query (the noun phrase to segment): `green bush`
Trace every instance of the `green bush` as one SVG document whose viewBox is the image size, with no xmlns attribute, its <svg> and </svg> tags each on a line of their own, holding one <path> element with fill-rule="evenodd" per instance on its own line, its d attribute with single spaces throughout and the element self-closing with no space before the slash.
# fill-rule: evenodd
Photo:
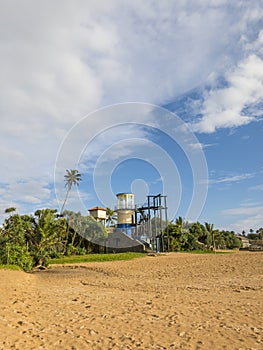
<svg viewBox="0 0 263 350">
<path fill-rule="evenodd" d="M 81 247 L 77 247 L 73 246 L 74 245 L 70 243 L 70 244 L 67 245 L 66 255 L 68 256 L 75 255 L 83 255 L 87 254 L 87 253 L 86 249 Z"/>
<path fill-rule="evenodd" d="M 27 250 L 26 246 L 22 246 L 15 244 L 10 243 L 6 243 L 1 249 L 0 253 L 1 261 L 0 259 L 1 264 L 12 265 L 16 265 L 20 267 L 24 270 L 26 271 L 30 271 L 32 269 L 33 265 L 33 259 L 29 252 Z"/>
</svg>

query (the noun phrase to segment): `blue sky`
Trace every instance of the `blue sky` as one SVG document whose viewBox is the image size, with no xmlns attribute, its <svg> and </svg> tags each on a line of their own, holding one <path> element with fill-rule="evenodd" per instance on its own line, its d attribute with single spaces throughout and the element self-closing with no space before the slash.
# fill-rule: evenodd
<svg viewBox="0 0 263 350">
<path fill-rule="evenodd" d="M 71 193 L 67 208 L 84 212 L 96 205 L 115 207 L 115 193 L 133 190 L 137 204 L 142 204 L 146 195 L 162 193 L 168 196 L 169 214 L 170 220 L 179 215 L 188 220 L 209 221 L 219 228 L 249 231 L 263 226 L 263 139 L 263 12 L 261 0 L 228 0 L 126 1 L 53 1 L 38 2 L 26 0 L 1 2 L 1 91 L 0 98 L 1 132 L 0 215 L 3 222 L 5 208 L 15 206 L 19 213 L 30 213 L 40 208 L 51 207 L 59 208 L 65 194 L 63 177 L 66 169 L 78 168 L 84 177 L 79 187 Z"/>
</svg>

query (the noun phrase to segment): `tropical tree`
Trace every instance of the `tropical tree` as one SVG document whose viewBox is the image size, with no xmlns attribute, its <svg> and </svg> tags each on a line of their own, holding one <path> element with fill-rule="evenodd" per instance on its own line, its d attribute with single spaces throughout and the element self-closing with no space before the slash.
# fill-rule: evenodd
<svg viewBox="0 0 263 350">
<path fill-rule="evenodd" d="M 80 212 L 75 213 L 75 212 L 67 210 L 66 209 L 63 213 L 63 217 L 66 219 L 67 223 L 66 246 L 67 245 L 69 244 L 73 246 L 76 245 L 75 241 L 77 237 L 78 239 L 82 229 L 82 216 Z M 82 240 L 77 239 L 77 245 L 79 245 L 81 241 Z"/>
<path fill-rule="evenodd" d="M 199 250 L 201 245 L 202 249 L 203 248 L 209 249 L 211 247 L 212 239 L 212 238 L 208 231 L 207 231 L 205 226 L 198 222 L 194 223 L 193 223 L 189 230 L 190 233 L 194 235 L 199 245 Z"/>
<path fill-rule="evenodd" d="M 175 225 L 178 227 L 179 231 L 183 228 L 183 223 L 184 225 L 183 219 L 180 215 L 177 219 L 176 217 Z"/>
<path fill-rule="evenodd" d="M 62 216 L 66 219 L 67 223 L 67 232 L 66 243 L 64 251 L 67 255 L 76 254 L 81 254 L 85 253 L 86 244 L 84 236 L 86 231 L 86 218 L 88 217 L 82 216 L 80 212 L 74 213 L 76 212 L 65 210 Z"/>
<path fill-rule="evenodd" d="M 187 250 L 202 249 L 202 245 L 203 244 L 198 241 L 199 231 L 195 230 L 197 229 L 191 225 L 187 222 L 184 222 L 183 218 L 182 217 L 178 217 L 175 222 L 175 224 L 171 223 L 168 225 L 168 229 L 170 240 L 170 246 L 171 250 L 180 251 Z"/>
<path fill-rule="evenodd" d="M 17 265 L 27 271 L 32 269 L 33 265 L 33 260 L 29 250 L 27 239 L 27 234 L 31 229 L 31 217 L 27 215 L 23 215 L 13 214 L 6 219 L 1 230 L 0 235 L 0 264 L 12 264 Z M 6 209 L 6 213 L 14 211 L 14 210 L 7 211 Z"/>
<path fill-rule="evenodd" d="M 212 239 L 212 245 L 214 251 L 215 249 L 215 235 L 214 224 L 210 224 L 206 222 L 205 223 L 205 227 L 209 234 L 211 235 Z"/>
<path fill-rule="evenodd" d="M 259 240 L 260 238 L 263 242 L 263 228 L 262 227 L 257 230 L 259 235 Z"/>
<path fill-rule="evenodd" d="M 230 249 L 239 248 L 241 247 L 241 240 L 237 237 L 235 235 L 234 231 L 227 231 L 223 230 L 220 232 L 221 242 L 221 247 L 224 248 Z M 223 247 L 222 246 L 223 244 Z"/>
<path fill-rule="evenodd" d="M 66 173 L 64 176 L 65 186 L 67 189 L 65 199 L 61 208 L 61 213 L 63 213 L 64 208 L 68 198 L 69 193 L 73 185 L 74 185 L 78 186 L 80 181 L 82 180 L 81 178 L 81 174 L 76 169 L 72 170 L 68 170 L 67 168 Z"/>
<path fill-rule="evenodd" d="M 35 213 L 35 217 L 32 217 L 31 221 L 31 225 L 32 229 L 27 233 L 27 238 L 29 245 L 30 251 L 34 260 L 34 266 L 41 265 L 45 266 L 53 250 L 62 250 L 65 242 L 66 234 L 66 219 L 59 217 L 56 213 L 56 209 L 45 209 L 41 210 L 37 210 Z"/>
<path fill-rule="evenodd" d="M 110 227 L 108 226 L 113 226 L 115 223 L 117 218 L 116 217 L 116 211 L 115 213 L 114 209 L 112 209 L 108 207 L 106 208 L 107 212 L 106 210 L 107 220 L 107 226 Z"/>
<path fill-rule="evenodd" d="M 104 226 L 101 222 L 96 221 L 93 217 L 89 216 L 82 216 L 80 212 L 76 213 L 72 211 L 64 210 L 63 217 L 67 223 L 66 237 L 66 241 L 63 252 L 68 255 L 75 254 L 81 254 L 97 250 L 98 245 L 103 245 L 107 234 L 106 230 Z"/>
<path fill-rule="evenodd" d="M 86 216 L 88 217 L 83 217 L 83 222 L 82 231 L 81 233 L 86 240 L 94 243 L 99 242 L 106 237 L 106 231 L 104 225 L 100 222 L 96 221 L 92 216 Z"/>
<path fill-rule="evenodd" d="M 10 207 L 5 209 L 5 213 L 11 213 L 16 211 L 16 208 L 14 207 Z"/>
<path fill-rule="evenodd" d="M 248 233 L 247 236 L 248 239 L 251 240 L 258 240 L 259 238 L 259 234 L 257 233 Z"/>
</svg>

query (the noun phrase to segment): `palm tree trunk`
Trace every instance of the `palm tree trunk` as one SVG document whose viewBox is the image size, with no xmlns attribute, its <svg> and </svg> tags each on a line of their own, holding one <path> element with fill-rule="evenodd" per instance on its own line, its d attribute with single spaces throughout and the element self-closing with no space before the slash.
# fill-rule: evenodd
<svg viewBox="0 0 263 350">
<path fill-rule="evenodd" d="M 62 214 L 66 203 L 67 201 L 70 189 L 71 188 L 68 188 L 65 198 L 65 199 L 61 208 L 60 214 Z"/>
</svg>

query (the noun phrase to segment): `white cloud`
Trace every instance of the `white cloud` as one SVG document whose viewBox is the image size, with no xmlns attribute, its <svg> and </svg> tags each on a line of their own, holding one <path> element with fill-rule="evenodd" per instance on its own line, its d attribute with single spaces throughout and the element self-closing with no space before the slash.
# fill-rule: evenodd
<svg viewBox="0 0 263 350">
<path fill-rule="evenodd" d="M 193 125 L 194 130 L 200 132 L 205 132 L 209 133 L 214 131 L 219 128 L 226 128 L 235 127 L 247 124 L 255 120 L 254 116 L 246 115 L 244 113 L 244 108 L 263 100 L 263 60 L 259 57 L 255 55 L 250 55 L 249 57 L 240 62 L 238 66 L 226 76 L 227 87 L 209 91 L 205 99 L 202 112 L 203 116 L 200 121 L 194 124 Z"/>
<path fill-rule="evenodd" d="M 198 150 L 207 148 L 217 146 L 217 144 L 216 143 L 210 144 L 205 144 L 197 142 L 197 143 L 188 144 L 190 145 L 188 146 L 194 150 Z"/>
<path fill-rule="evenodd" d="M 240 206 L 243 207 L 255 207 L 263 204 L 262 203 L 261 201 L 257 201 L 256 203 L 255 198 L 251 197 L 253 198 L 247 198 L 240 203 Z"/>
<path fill-rule="evenodd" d="M 230 215 L 246 215 L 244 216 L 251 215 L 255 215 L 261 212 L 263 213 L 263 206 L 257 206 L 255 207 L 242 207 L 234 208 L 223 210 L 223 214 Z"/>
<path fill-rule="evenodd" d="M 210 179 L 209 182 L 211 184 L 226 183 L 239 182 L 245 180 L 250 179 L 256 176 L 252 173 L 244 173 L 246 174 L 233 175 L 225 177 L 224 177 L 217 179 Z"/>
<path fill-rule="evenodd" d="M 262 206 L 246 207 L 242 207 L 227 209 L 222 211 L 223 215 L 232 217 L 236 218 L 234 223 L 231 224 L 228 229 L 234 230 L 236 232 L 242 232 L 244 229 L 247 233 L 249 229 L 257 230 L 258 228 L 262 227 L 263 217 L 263 206 L 261 205 Z"/>
<path fill-rule="evenodd" d="M 81 162 L 81 164 L 86 163 L 92 164 L 102 153 L 107 151 L 112 145 L 115 145 L 114 149 L 107 153 L 107 162 L 113 161 L 123 156 L 129 156 L 133 151 L 132 147 L 124 146 L 122 141 L 130 139 L 135 139 L 134 144 L 136 147 L 140 146 L 140 139 L 147 139 L 148 132 L 137 124 L 123 125 L 119 125 L 117 124 L 106 130 L 102 130 L 99 134 L 94 136 L 92 140 L 83 151 Z"/>
<path fill-rule="evenodd" d="M 261 1 L 253 1 L 253 12 L 246 1 L 239 1 L 237 5 L 229 6 L 227 1 L 220 0 L 160 2 L 135 0 L 127 4 L 119 0 L 111 0 L 105 7 L 105 1 L 72 1 L 40 2 L 26 0 L 22 1 L 3 2 L 0 17 L 2 29 L 0 33 L 1 43 L 0 51 L 1 75 L 0 87 L 1 149 L 1 166 L 0 183 L 10 184 L 9 195 L 15 201 L 19 200 L 15 191 L 19 190 L 23 199 L 31 202 L 50 203 L 46 190 L 46 183 L 51 184 L 53 180 L 53 172 L 57 151 L 68 129 L 83 116 L 97 108 L 113 103 L 131 101 L 143 101 L 159 104 L 163 104 L 178 95 L 206 81 L 211 72 L 222 73 L 226 62 L 230 66 L 235 65 L 238 57 L 243 57 L 243 45 L 246 50 L 257 51 L 261 50 L 262 32 L 252 48 L 249 33 L 261 14 L 260 5 Z M 229 81 L 239 91 L 241 84 L 246 89 L 247 103 L 253 102 L 251 95 L 254 90 L 256 99 L 258 91 L 252 85 L 259 86 L 262 78 L 255 75 L 251 66 L 255 63 L 261 69 L 261 58 L 252 54 L 230 73 Z M 33 179 L 40 179 L 37 192 L 34 187 L 17 186 L 21 179 L 30 184 Z M 91 135 L 100 123 L 99 118 L 90 122 L 90 129 L 83 131 Z M 125 115 L 112 115 L 111 123 L 125 122 Z M 242 45 L 237 44 L 245 27 L 250 29 Z M 162 121 L 157 118 L 155 123 L 161 125 Z M 244 77 L 240 80 L 240 73 L 244 72 Z M 219 98 L 215 92 L 214 102 Z M 242 121 L 251 121 L 244 116 Z M 5 197 L 8 205 L 9 198 Z M 145 121 L 143 115 L 141 121 Z"/>
<path fill-rule="evenodd" d="M 0 183 L 0 193 L 1 197 L 0 204 L 0 219 L 4 219 L 5 216 L 3 214 L 5 209 L 9 207 L 13 207 L 17 208 L 17 211 L 22 214 L 26 212 L 34 212 L 37 208 L 52 207 L 52 206 L 56 207 L 56 203 L 54 203 L 53 195 L 53 191 L 50 187 L 49 183 L 44 177 L 40 178 L 40 176 L 38 179 L 30 178 L 25 179 L 9 180 L 8 183 Z"/>
<path fill-rule="evenodd" d="M 4 192 L 1 196 L 12 201 L 13 198 L 13 193 L 17 193 L 15 199 L 20 202 L 27 202 L 29 198 L 31 198 L 30 203 L 40 203 L 40 196 L 42 200 L 49 199 L 51 194 L 51 191 L 49 187 L 49 183 L 43 180 L 39 179 L 30 179 L 25 180 L 19 180 L 15 182 L 11 182 L 7 185 L 4 185 Z"/>
<path fill-rule="evenodd" d="M 132 100 L 160 103 L 206 80 L 208 74 L 222 64 L 228 51 L 229 40 L 236 40 L 237 34 L 230 15 L 222 3 L 199 2 L 183 1 L 155 4 L 150 1 L 135 1 L 128 6 L 118 1 L 112 1 L 110 6 L 105 10 L 102 1 L 97 4 L 80 2 L 75 5 L 69 2 L 36 5 L 35 1 L 28 1 L 27 7 L 17 1 L 15 6 L 6 4 L 2 9 L 1 21 L 6 29 L 3 33 L 1 61 L 3 73 L 2 85 L 5 95 L 2 104 L 4 113 L 8 108 L 8 114 L 2 114 L 9 124 L 13 117 L 14 125 L 21 126 L 28 122 L 33 127 L 38 128 L 40 117 L 63 122 L 72 122 L 101 104 Z M 23 118 L 18 125 L 16 116 L 18 112 Z M 228 35 L 222 36 L 222 25 Z M 122 11 L 122 16 L 116 13 L 117 8 Z M 38 129 L 42 130 L 43 124 Z"/>
<path fill-rule="evenodd" d="M 249 187 L 249 190 L 258 191 L 263 191 L 263 184 L 258 184 L 260 185 L 257 185 Z"/>
</svg>

